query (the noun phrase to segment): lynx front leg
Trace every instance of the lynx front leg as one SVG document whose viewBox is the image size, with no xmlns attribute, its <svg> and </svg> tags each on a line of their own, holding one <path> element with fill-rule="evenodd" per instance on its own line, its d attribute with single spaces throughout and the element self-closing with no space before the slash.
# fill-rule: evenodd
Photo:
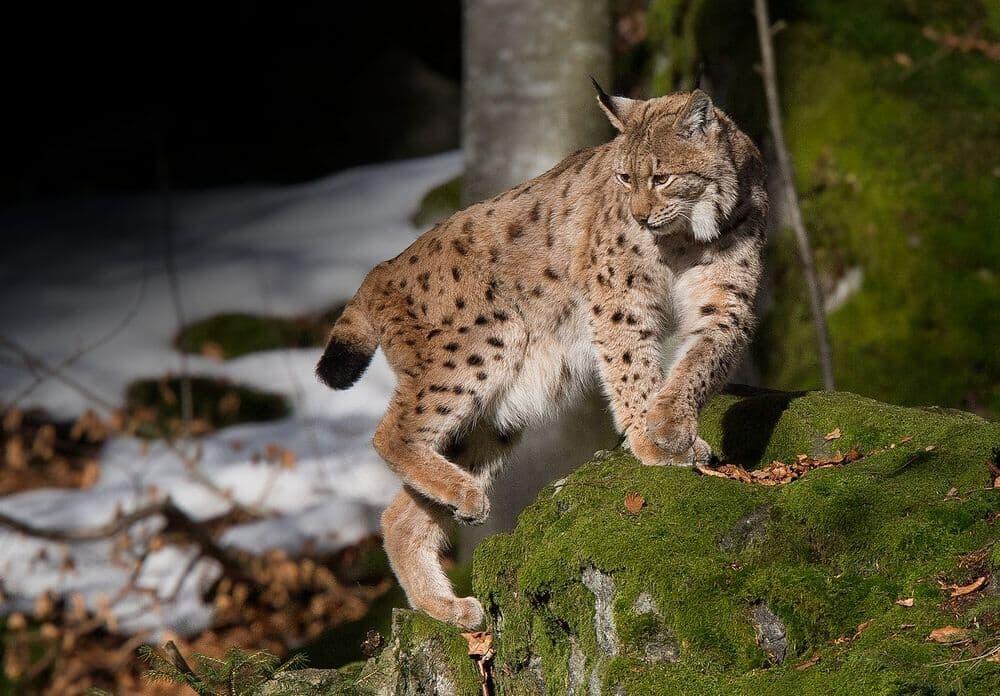
<svg viewBox="0 0 1000 696">
<path fill-rule="evenodd" d="M 756 287 L 756 278 L 748 273 L 743 276 L 735 276 L 708 266 L 688 285 L 682 320 L 684 338 L 663 387 L 653 400 L 648 411 L 646 429 L 648 435 L 660 448 L 674 455 L 698 459 L 700 450 L 707 459 L 707 445 L 698 436 L 698 413 L 709 397 L 722 386 L 738 359 L 751 334 L 753 322 L 751 299 Z M 733 278 L 732 282 L 717 284 L 708 280 L 720 276 Z"/>
<path fill-rule="evenodd" d="M 599 276 L 598 286 L 592 290 L 591 325 L 595 349 L 605 389 L 610 401 L 617 429 L 626 435 L 628 447 L 646 465 L 670 464 L 669 454 L 657 445 L 646 432 L 645 419 L 647 404 L 658 391 L 662 379 L 659 342 L 661 330 L 660 326 L 662 314 L 657 307 L 652 293 L 646 294 L 637 289 L 631 294 L 618 290 L 612 281 L 602 282 Z"/>
</svg>

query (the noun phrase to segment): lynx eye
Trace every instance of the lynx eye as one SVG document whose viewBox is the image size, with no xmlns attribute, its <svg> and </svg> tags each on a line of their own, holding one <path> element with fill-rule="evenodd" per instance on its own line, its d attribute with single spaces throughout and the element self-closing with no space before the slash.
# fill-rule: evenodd
<svg viewBox="0 0 1000 696">
<path fill-rule="evenodd" d="M 674 175 L 661 174 L 657 174 L 652 177 L 652 185 L 655 187 L 659 187 L 667 185 L 675 179 Z"/>
<path fill-rule="evenodd" d="M 631 181 L 630 175 L 624 172 L 616 173 L 616 177 L 619 182 L 626 187 L 630 185 Z"/>
</svg>

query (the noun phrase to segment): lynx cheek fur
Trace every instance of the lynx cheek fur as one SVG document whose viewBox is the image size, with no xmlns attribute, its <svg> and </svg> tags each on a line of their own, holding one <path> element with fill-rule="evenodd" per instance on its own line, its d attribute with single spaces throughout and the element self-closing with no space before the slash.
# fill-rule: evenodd
<svg viewBox="0 0 1000 696">
<path fill-rule="evenodd" d="M 710 457 L 709 447 L 697 434 L 697 415 L 707 398 L 722 385 L 753 330 L 752 305 L 759 279 L 767 202 L 761 158 L 753 143 L 700 91 L 642 101 L 608 96 L 598 87 L 598 102 L 619 133 L 611 143 L 574 153 L 548 172 L 493 199 L 467 208 L 427 232 L 397 257 L 372 269 L 336 324 L 316 373 L 330 388 L 346 389 L 361 375 L 379 344 L 399 379 L 395 394 L 374 436 L 374 446 L 405 486 L 382 516 L 386 552 L 411 604 L 436 618 L 472 628 L 481 624 L 484 610 L 474 597 L 457 598 L 438 561 L 449 513 L 465 523 L 480 523 L 490 514 L 486 487 L 521 429 L 549 417 L 596 375 L 608 395 L 616 426 L 644 465 L 688 465 Z"/>
</svg>

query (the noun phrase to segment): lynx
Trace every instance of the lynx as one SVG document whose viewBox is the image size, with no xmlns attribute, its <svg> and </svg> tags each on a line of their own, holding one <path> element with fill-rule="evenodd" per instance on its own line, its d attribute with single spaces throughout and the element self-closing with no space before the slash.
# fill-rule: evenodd
<svg viewBox="0 0 1000 696">
<path fill-rule="evenodd" d="M 549 171 L 490 200 L 470 206 L 425 233 L 397 257 L 373 268 L 336 323 L 317 369 L 318 378 L 334 389 L 346 389 L 357 380 L 380 345 L 399 382 L 372 443 L 402 482 L 403 488 L 382 516 L 385 550 L 412 606 L 436 618 L 472 629 L 482 623 L 484 610 L 474 597 L 456 597 L 439 561 L 451 513 L 462 523 L 481 524 L 491 511 L 486 488 L 522 429 L 540 423 L 576 397 L 596 375 L 609 399 L 615 425 L 636 457 L 645 465 L 689 465 L 709 458 L 710 448 L 698 435 L 698 410 L 725 381 L 752 333 L 754 300 L 760 275 L 767 203 L 761 157 L 751 140 L 700 90 L 644 100 L 608 96 L 595 82 L 599 105 L 618 133 L 611 142 L 572 154 Z"/>
</svg>

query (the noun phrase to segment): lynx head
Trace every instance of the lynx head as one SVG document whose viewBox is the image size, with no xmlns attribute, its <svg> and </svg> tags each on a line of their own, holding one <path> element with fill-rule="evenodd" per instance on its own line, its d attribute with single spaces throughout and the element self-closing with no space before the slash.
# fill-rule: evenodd
<svg viewBox="0 0 1000 696">
<path fill-rule="evenodd" d="M 626 193 L 631 213 L 636 222 L 656 234 L 672 234 L 688 232 L 698 241 L 709 241 L 720 235 L 720 225 L 737 203 L 737 175 L 722 116 L 705 92 L 677 93 L 647 100 L 608 96 L 595 81 L 600 106 L 619 133 L 613 144 L 613 172 L 609 173 Z"/>
</svg>

